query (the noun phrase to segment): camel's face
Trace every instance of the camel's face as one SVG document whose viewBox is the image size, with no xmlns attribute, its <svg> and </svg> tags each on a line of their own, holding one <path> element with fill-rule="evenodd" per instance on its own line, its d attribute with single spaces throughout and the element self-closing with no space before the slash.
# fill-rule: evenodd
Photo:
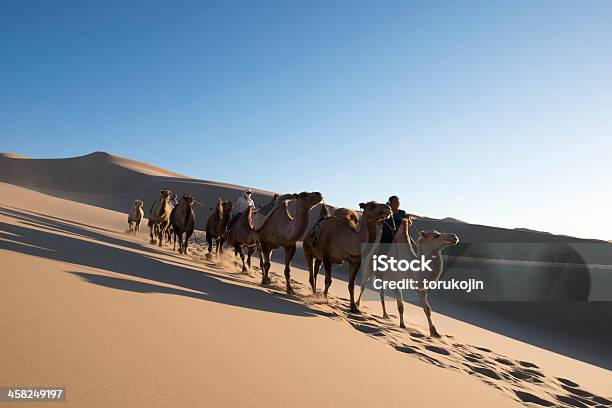
<svg viewBox="0 0 612 408">
<path fill-rule="evenodd" d="M 223 213 L 227 215 L 227 214 L 231 213 L 233 207 L 233 203 L 231 201 L 227 201 L 222 203 Z"/>
<path fill-rule="evenodd" d="M 297 200 L 303 202 L 306 206 L 309 209 L 313 207 L 317 204 L 321 202 L 323 199 L 323 195 L 319 192 L 304 192 L 297 194 Z"/>
<path fill-rule="evenodd" d="M 459 238 L 455 234 L 449 233 L 441 233 L 435 230 L 428 231 L 421 231 L 418 241 L 421 248 L 426 248 L 432 251 L 437 251 L 445 248 L 449 246 L 455 245 L 459 242 Z"/>
<path fill-rule="evenodd" d="M 136 200 L 133 204 L 135 208 L 138 208 L 143 207 L 143 202 L 138 200 Z"/>
<path fill-rule="evenodd" d="M 384 220 L 392 215 L 392 210 L 387 204 L 379 203 L 375 201 L 371 201 L 367 203 L 360 203 L 360 206 L 363 210 L 363 215 L 367 220 L 375 222 L 379 222 Z"/>
<path fill-rule="evenodd" d="M 191 206 L 195 203 L 195 199 L 193 196 L 185 194 L 182 198 L 186 202 L 187 206 Z"/>
<path fill-rule="evenodd" d="M 161 200 L 167 200 L 169 197 L 171 193 L 169 190 L 161 190 L 160 195 Z"/>
</svg>

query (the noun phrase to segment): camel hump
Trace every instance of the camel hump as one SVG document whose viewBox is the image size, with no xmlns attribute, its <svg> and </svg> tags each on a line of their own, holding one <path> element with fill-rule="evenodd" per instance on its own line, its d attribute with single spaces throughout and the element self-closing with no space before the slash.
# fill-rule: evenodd
<svg viewBox="0 0 612 408">
<path fill-rule="evenodd" d="M 254 221 L 254 231 L 259 232 L 266 224 L 269 219 L 278 211 L 282 208 L 290 221 L 294 218 L 289 214 L 288 204 L 288 200 L 283 200 L 285 201 L 280 201 L 276 203 L 272 209 L 264 216 L 257 214 L 255 215 L 256 219 Z"/>
<path fill-rule="evenodd" d="M 357 233 L 357 228 L 359 220 L 358 219 L 357 212 L 354 210 L 346 208 L 339 208 L 334 211 L 333 216 L 335 218 L 344 221 L 352 229 Z"/>
</svg>

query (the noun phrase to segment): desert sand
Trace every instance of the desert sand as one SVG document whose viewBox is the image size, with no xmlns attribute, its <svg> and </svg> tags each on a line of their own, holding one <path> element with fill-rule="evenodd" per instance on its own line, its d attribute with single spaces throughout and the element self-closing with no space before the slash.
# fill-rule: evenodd
<svg viewBox="0 0 612 408">
<path fill-rule="evenodd" d="M 377 302 L 365 302 L 362 315 L 347 314 L 346 283 L 336 278 L 328 301 L 310 294 L 305 271 L 294 267 L 292 275 L 297 296 L 285 296 L 281 265 L 273 264 L 273 285 L 261 288 L 257 268 L 249 275 L 241 274 L 229 255 L 223 260 L 205 260 L 201 232 L 197 232 L 189 256 L 178 255 L 167 246 L 160 249 L 149 244 L 146 222 L 138 236 L 125 234 L 129 201 L 156 193 L 161 185 L 194 187 L 204 201 L 219 195 L 232 199 L 242 187 L 191 179 L 151 166 L 97 153 L 93 160 L 69 164 L 59 161 L 25 166 L 1 177 L 4 182 L 14 179 L 14 183 L 0 183 L 0 305 L 4 313 L 0 350 L 0 384 L 15 386 L 66 386 L 68 401 L 57 406 L 93 407 L 106 406 L 324 406 L 508 407 L 513 406 L 612 406 L 612 376 L 610 370 L 547 350 L 463 321 L 434 312 L 434 318 L 443 338 L 428 339 L 426 321 L 420 308 L 407 304 L 406 330 L 398 329 L 396 319 L 381 320 Z M 88 180 L 96 176 L 100 179 L 100 192 Z M 256 191 L 260 198 L 269 196 L 269 192 Z M 132 193 L 133 183 L 138 183 L 140 191 Z M 388 310 L 395 311 L 394 302 L 389 301 Z M 111 209 L 127 203 L 122 211 Z M 551 345 L 559 339 L 549 338 Z"/>
</svg>

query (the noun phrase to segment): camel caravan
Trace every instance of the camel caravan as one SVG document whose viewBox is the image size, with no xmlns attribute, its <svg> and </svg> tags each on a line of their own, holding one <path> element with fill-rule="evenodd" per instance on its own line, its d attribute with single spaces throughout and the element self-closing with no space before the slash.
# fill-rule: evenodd
<svg viewBox="0 0 612 408">
<path fill-rule="evenodd" d="M 382 225 L 387 221 L 396 217 L 398 203 L 393 210 L 389 203 L 385 204 L 374 201 L 359 204 L 360 212 L 346 208 L 337 208 L 331 213 L 320 192 L 304 192 L 292 194 L 276 195 L 267 205 L 255 208 L 250 189 L 235 203 L 218 198 L 206 222 L 205 235 L 208 246 L 207 258 L 222 256 L 224 244 L 233 249 L 236 265 L 242 267 L 242 272 L 247 273 L 251 270 L 251 256 L 258 250 L 262 285 L 271 285 L 270 272 L 272 251 L 281 247 L 284 252 L 284 273 L 287 294 L 295 294 L 291 284 L 290 266 L 296 252 L 298 242 L 302 240 L 302 246 L 309 274 L 309 283 L 313 293 L 317 296 L 317 276 L 322 265 L 325 273 L 323 297 L 327 298 L 332 281 L 332 265 L 347 263 L 349 267 L 348 286 L 351 313 L 360 313 L 359 304 L 367 284 L 373 278 L 388 280 L 399 280 L 406 277 L 405 272 L 376 272 L 367 262 L 362 268 L 362 259 L 369 259 L 383 241 L 381 237 Z M 184 193 L 179 201 L 169 190 L 163 189 L 150 207 L 148 222 L 150 233 L 150 243 L 162 247 L 164 240 L 169 243 L 181 254 L 187 255 L 189 242 L 195 230 L 196 220 L 194 205 L 199 202 L 191 195 Z M 434 231 L 419 231 L 417 241 L 413 242 L 409 234 L 409 228 L 414 226 L 412 217 L 400 211 L 399 227 L 395 228 L 395 221 L 392 236 L 388 241 L 395 252 L 404 251 L 406 259 L 426 259 L 431 261 L 434 269 L 416 274 L 415 279 L 438 281 L 443 273 L 443 249 L 458 243 L 459 239 L 455 234 L 441 233 Z M 135 200 L 128 212 L 129 232 L 135 234 L 139 231 L 139 225 L 144 216 L 142 200 Z M 432 320 L 427 288 L 420 286 L 415 290 L 428 321 L 431 337 L 439 337 Z M 403 313 L 404 309 L 402 290 L 392 289 L 397 302 L 400 328 L 405 328 Z M 310 212 L 317 204 L 321 204 L 317 220 L 309 231 Z M 354 286 L 360 268 L 362 273 L 359 297 L 355 301 Z M 384 319 L 388 319 L 385 303 L 385 289 L 379 289 Z M 290 210 L 290 202 L 293 207 L 293 215 Z M 361 253 L 367 248 L 368 254 Z"/>
</svg>

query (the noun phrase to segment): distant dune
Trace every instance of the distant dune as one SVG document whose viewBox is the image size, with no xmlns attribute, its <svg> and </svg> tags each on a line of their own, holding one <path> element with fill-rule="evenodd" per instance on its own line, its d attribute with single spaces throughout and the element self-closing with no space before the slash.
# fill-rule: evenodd
<svg viewBox="0 0 612 408">
<path fill-rule="evenodd" d="M 446 217 L 442 219 L 440 219 L 440 221 L 447 222 L 464 223 L 466 222 L 455 218 L 450 217 Z"/>
<path fill-rule="evenodd" d="M 96 152 L 84 156 L 61 159 L 25 159 L 6 154 L 0 155 L 0 181 L 18 185 L 58 197 L 117 211 L 126 212 L 134 198 L 144 200 L 146 211 L 162 189 L 168 189 L 180 195 L 184 193 L 193 194 L 202 205 L 198 207 L 198 227 L 202 229 L 211 208 L 219 196 L 225 200 L 236 200 L 247 187 L 238 185 L 195 179 L 152 165 L 103 152 Z M 269 201 L 273 193 L 253 188 L 255 200 L 261 203 Z"/>
<path fill-rule="evenodd" d="M 0 153 L 0 158 L 15 158 L 26 159 L 29 157 L 26 157 L 26 156 L 14 153 Z"/>
</svg>

